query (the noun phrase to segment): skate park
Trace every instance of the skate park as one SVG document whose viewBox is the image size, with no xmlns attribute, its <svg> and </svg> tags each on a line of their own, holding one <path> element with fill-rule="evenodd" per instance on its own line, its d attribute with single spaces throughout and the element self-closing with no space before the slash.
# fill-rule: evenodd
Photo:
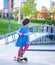
<svg viewBox="0 0 55 65">
<path fill-rule="evenodd" d="M 55 44 L 46 44 L 52 42 L 53 43 L 55 42 L 55 40 L 49 40 L 49 39 L 47 39 L 49 37 L 45 38 L 46 36 L 49 36 L 48 32 L 41 32 L 41 33 L 36 33 L 35 30 L 33 30 L 33 28 L 31 28 L 32 30 L 29 31 L 33 31 L 30 33 L 29 38 L 30 38 L 31 44 L 30 47 L 27 49 L 26 53 L 24 54 L 24 57 L 27 57 L 28 58 L 28 62 L 16 62 L 16 61 L 14 61 L 14 56 L 17 55 L 17 50 L 18 50 L 18 47 L 15 46 L 15 43 L 18 36 L 17 34 L 16 31 L 14 33 L 10 33 L 10 34 L 4 36 L 4 38 L 0 39 L 0 64 L 3 65 L 5 64 L 5 65 L 12 65 L 13 64 L 13 65 L 22 65 L 22 64 L 25 65 L 26 64 L 26 65 L 29 65 L 32 64 L 32 65 L 54 65 L 55 64 Z M 41 44 L 38 43 L 41 42 Z M 40 41 L 40 39 L 42 40 Z M 44 42 L 44 44 L 42 44 Z M 32 26 L 33 27 L 33 26 Z M 42 33 L 43 33 L 43 34 Z M 42 34 L 42 35 L 41 35 Z M 53 34 L 54 35 L 54 34 Z M 15 36 L 14 36 L 15 35 Z M 44 39 L 44 40 L 43 40 Z"/>
<path fill-rule="evenodd" d="M 18 24 L 19 27 L 19 25 L 21 21 L 20 22 L 21 18 L 20 20 L 20 12 L 21 14 L 20 10 L 22 6 L 23 8 L 23 4 L 24 5 L 26 0 L 24 0 L 20 0 L 18 3 L 18 0 L 5 0 L 7 1 L 4 0 L 4 9 L 2 11 L 2 19 L 4 14 L 6 14 L 4 15 L 9 17 L 5 17 L 7 18 L 3 20 L 5 21 L 4 24 L 4 25 L 1 25 L 0 23 L 0 33 L 6 32 L 4 31 L 6 31 L 6 27 L 5 29 L 6 26 L 5 23 L 7 19 L 7 23 L 8 21 L 7 27 L 8 33 L 3 35 L 3 36 L 0 37 L 0 65 L 55 65 L 55 25 L 53 23 L 53 17 L 55 20 L 55 14 L 54 10 L 55 12 L 54 4 L 55 6 L 55 1 L 50 0 L 50 5 L 49 3 L 50 7 L 50 11 L 48 11 L 50 14 L 50 16 L 47 15 L 46 17 L 47 17 L 46 21 L 44 22 L 42 19 L 45 19 L 45 17 L 42 18 L 38 13 L 38 15 L 36 19 L 38 19 L 34 24 L 32 21 L 31 24 L 29 27 L 29 39 L 31 43 L 29 48 L 27 50 L 23 57 L 27 57 L 28 61 L 26 62 L 24 61 L 20 62 L 14 61 L 14 56 L 17 56 L 17 52 L 19 48 L 20 47 L 17 47 L 15 46 L 17 39 L 19 36 L 17 33 L 18 30 L 16 29 L 16 31 L 10 32 L 11 28 L 10 29 L 11 26 L 10 11 L 12 12 L 14 8 L 14 10 L 17 9 L 13 7 L 16 5 L 16 1 L 17 2 L 17 6 L 19 11 L 18 13 L 19 17 L 18 15 L 18 22 L 17 20 Z M 31 6 L 32 10 L 36 7 L 37 0 L 36 1 L 36 3 L 33 2 L 35 0 L 32 0 L 32 1 L 31 4 L 33 3 L 32 8 Z M 44 7 L 45 12 L 44 13 L 41 11 L 40 10 L 40 14 L 45 14 L 46 13 L 46 9 Z M 26 1 L 29 1 L 29 5 L 31 0 L 28 0 Z M 51 24 L 48 23 L 48 19 L 49 20 Z M 18 6 L 18 4 L 19 2 L 20 4 L 19 5 L 21 6 Z M 48 17 L 50 17 L 50 21 L 48 18 Z M 40 23 L 38 25 L 38 22 L 42 22 Z M 3 22 L 1 19 L 0 22 Z M 39 9 L 39 5 L 40 5 L 39 3 L 38 7 Z M 40 21 L 37 21 L 39 20 L 40 18 Z M 14 20 L 15 22 L 17 21 L 15 20 Z M 4 29 L 3 26 L 5 26 Z M 2 29 L 3 31 L 3 32 L 1 31 Z M 32 13 L 33 15 L 33 10 Z M 13 27 L 14 28 L 15 30 L 15 27 Z M 53 8 L 53 12 L 52 10 Z M 28 9 L 27 10 L 28 12 Z M 34 20 L 35 22 L 35 19 Z"/>
</svg>

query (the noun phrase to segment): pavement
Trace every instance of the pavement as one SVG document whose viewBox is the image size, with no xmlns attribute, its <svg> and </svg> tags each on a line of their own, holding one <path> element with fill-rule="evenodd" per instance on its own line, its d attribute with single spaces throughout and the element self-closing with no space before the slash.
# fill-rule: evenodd
<svg viewBox="0 0 55 65">
<path fill-rule="evenodd" d="M 16 62 L 16 61 L 14 61 L 14 56 L 16 56 L 17 55 L 18 47 L 15 46 L 15 43 L 10 43 L 10 44 L 2 44 L 0 43 L 0 65 L 55 65 L 55 45 L 32 45 L 32 46 L 30 46 L 28 51 L 26 51 L 26 53 L 24 54 L 24 57 L 27 57 L 28 58 L 28 62 Z M 30 50 L 31 48 L 32 50 Z M 35 49 L 33 50 L 33 49 Z M 41 49 L 41 50 L 40 50 Z M 30 50 L 30 51 L 29 50 Z M 39 51 L 38 51 L 39 50 Z M 43 51 L 44 50 L 44 51 Z M 54 51 L 53 50 L 54 50 Z"/>
<path fill-rule="evenodd" d="M 17 56 L 17 52 L 19 48 L 15 46 L 15 42 L 9 43 L 10 44 L 5 44 L 5 39 L 0 39 L 0 65 L 55 65 L 55 45 L 30 45 L 30 46 L 24 55 L 24 57 L 27 57 L 28 58 L 28 62 L 18 62 L 14 61 L 14 56 Z M 12 39 L 12 37 L 9 37 L 9 41 L 13 40 Z M 16 36 L 17 38 L 17 35 Z M 31 36 L 31 38 L 32 38 L 32 37 Z"/>
</svg>

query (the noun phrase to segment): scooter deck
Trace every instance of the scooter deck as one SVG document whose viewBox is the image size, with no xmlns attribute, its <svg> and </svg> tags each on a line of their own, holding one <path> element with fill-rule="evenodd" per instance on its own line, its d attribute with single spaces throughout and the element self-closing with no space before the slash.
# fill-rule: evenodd
<svg viewBox="0 0 55 65">
<path fill-rule="evenodd" d="M 20 58 L 20 59 L 15 56 L 14 55 L 14 60 L 18 62 L 24 61 L 27 62 L 28 61 L 27 57 Z"/>
</svg>

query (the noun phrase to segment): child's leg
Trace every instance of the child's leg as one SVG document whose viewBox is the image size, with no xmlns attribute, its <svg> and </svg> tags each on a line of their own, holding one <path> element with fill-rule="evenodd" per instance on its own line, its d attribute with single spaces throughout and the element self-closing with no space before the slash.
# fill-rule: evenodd
<svg viewBox="0 0 55 65">
<path fill-rule="evenodd" d="M 23 55 L 27 49 L 30 45 L 30 43 L 29 43 L 24 47 L 23 51 Z"/>
<path fill-rule="evenodd" d="M 21 46 L 18 51 L 18 57 L 19 59 L 23 50 Z"/>
<path fill-rule="evenodd" d="M 18 53 L 18 58 L 20 58 L 22 54 L 24 54 L 27 49 L 30 45 L 30 43 L 28 43 L 24 48 L 24 49 L 21 47 L 19 48 Z"/>
</svg>

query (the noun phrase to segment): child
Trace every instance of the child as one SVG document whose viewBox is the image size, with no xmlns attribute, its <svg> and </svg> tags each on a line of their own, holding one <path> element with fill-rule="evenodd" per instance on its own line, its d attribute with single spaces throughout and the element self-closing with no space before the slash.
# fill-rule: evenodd
<svg viewBox="0 0 55 65">
<path fill-rule="evenodd" d="M 30 45 L 28 33 L 29 32 L 28 28 L 30 20 L 27 18 L 25 19 L 24 19 L 22 23 L 24 25 L 22 26 L 21 26 L 18 32 L 19 36 L 17 40 L 16 45 L 17 46 L 19 47 L 17 58 L 17 60 L 21 59 L 21 54 L 24 54 L 27 49 L 29 46 Z"/>
</svg>

